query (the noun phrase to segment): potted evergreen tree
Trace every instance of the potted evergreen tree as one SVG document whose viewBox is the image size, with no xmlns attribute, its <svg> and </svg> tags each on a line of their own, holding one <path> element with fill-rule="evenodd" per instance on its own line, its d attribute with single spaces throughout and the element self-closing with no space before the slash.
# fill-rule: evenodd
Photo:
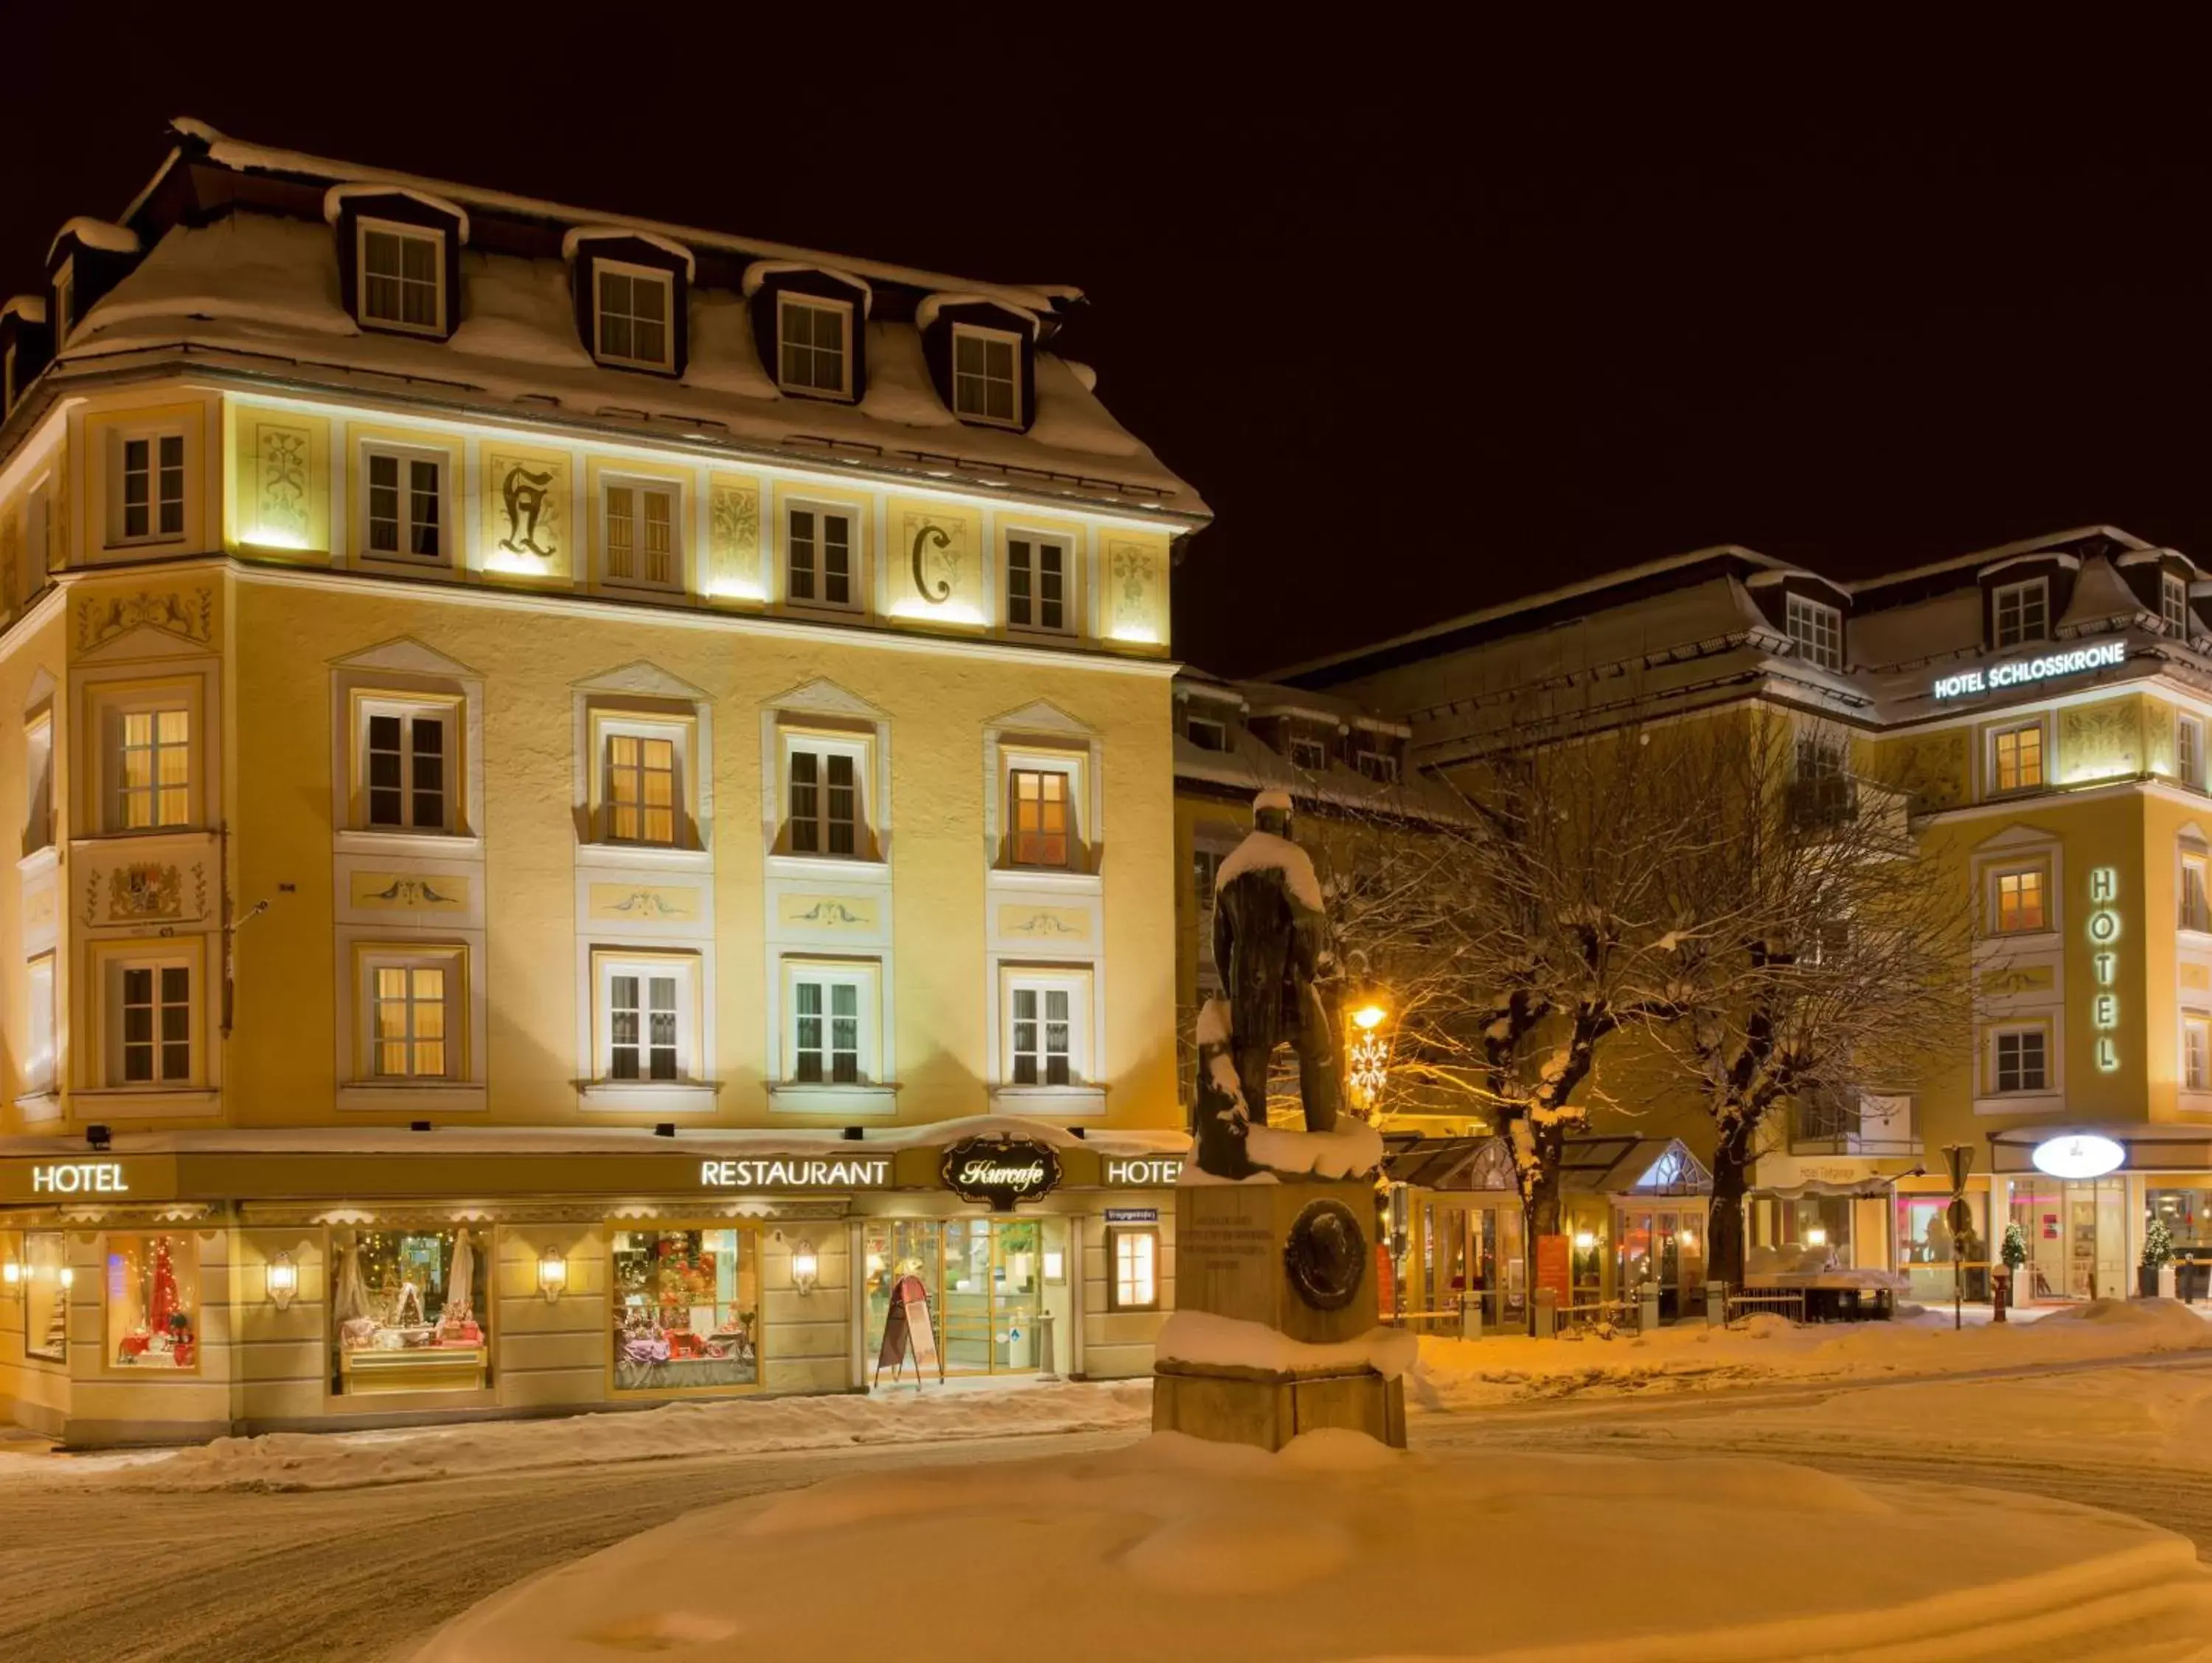
<svg viewBox="0 0 2212 1663">
<path fill-rule="evenodd" d="M 2031 1297 L 2031 1290 L 2025 1285 L 2026 1270 L 2028 1255 L 2025 1233 L 2020 1223 L 2014 1221 L 2006 1223 L 2000 1247 L 2000 1259 L 2008 1271 L 2008 1304 L 2018 1309 Z"/>
<path fill-rule="evenodd" d="M 2174 1294 L 2174 1272 L 2172 1266 L 2173 1251 L 2170 1230 L 2163 1219 L 2154 1215 L 2149 1219 L 2144 1235 L 2141 1265 L 2139 1269 L 2139 1295 L 2143 1297 L 2172 1297 Z"/>
</svg>

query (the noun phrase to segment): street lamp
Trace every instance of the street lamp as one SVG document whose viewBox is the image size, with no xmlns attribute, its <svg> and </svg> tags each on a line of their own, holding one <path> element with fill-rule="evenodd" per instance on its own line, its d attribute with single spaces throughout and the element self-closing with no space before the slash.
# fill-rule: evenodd
<svg viewBox="0 0 2212 1663">
<path fill-rule="evenodd" d="M 1386 1081 L 1391 1047 L 1389 1006 L 1378 994 L 1370 993 L 1347 1010 L 1346 1083 L 1354 1109 L 1371 1120 Z"/>
</svg>

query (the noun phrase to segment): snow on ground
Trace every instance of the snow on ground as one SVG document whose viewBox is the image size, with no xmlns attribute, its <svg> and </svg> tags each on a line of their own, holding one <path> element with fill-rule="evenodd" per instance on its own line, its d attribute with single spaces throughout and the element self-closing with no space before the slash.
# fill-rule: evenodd
<svg viewBox="0 0 2212 1663">
<path fill-rule="evenodd" d="M 714 1660 L 852 1658 L 884 1652 L 991 1660 L 1221 1657 L 1279 1660 L 1480 1658 L 1540 1663 L 1899 1657 L 2085 1659 L 2200 1656 L 2212 1626 L 2212 1579 L 2191 1542 L 2138 1520 L 2032 1496 L 1992 1508 L 1987 1494 L 1939 1484 L 1874 1485 L 1765 1460 L 1392 1453 L 1352 1432 L 1310 1434 L 1278 1456 L 1164 1434 L 1109 1452 L 839 1478 L 800 1491 L 710 1508 L 500 1592 L 449 1624 L 416 1654 L 416 1663 L 591 1663 L 638 1652 Z"/>
<path fill-rule="evenodd" d="M 323 1490 L 604 1463 L 1092 1430 L 1141 1429 L 1151 1423 L 1151 1385 L 1145 1381 L 933 1389 L 926 1395 L 843 1395 L 676 1404 L 633 1412 L 588 1414 L 552 1420 L 485 1422 L 349 1433 L 279 1434 L 222 1439 L 150 1460 L 142 1454 L 120 1465 L 105 1457 L 88 1458 L 83 1466 L 118 1487 L 169 1491 L 221 1490 Z M 26 1457 L 22 1466 L 46 1478 L 70 1464 Z"/>
<path fill-rule="evenodd" d="M 1686 1390 L 1782 1381 L 1842 1381 L 1953 1375 L 2212 1348 L 2212 1321 L 2191 1308 L 2165 1301 L 2101 1301 L 2054 1311 L 2030 1321 L 1975 1325 L 1954 1332 L 1949 1312 L 1917 1311 L 1889 1322 L 1794 1326 L 1780 1317 L 1761 1314 L 1731 1330 L 1686 1323 L 1646 1336 L 1540 1341 L 1520 1336 L 1468 1341 L 1424 1338 L 1419 1363 L 1407 1376 L 1408 1404 L 1431 1409 L 1467 1410 L 1510 1401 L 1589 1393 Z"/>
</svg>

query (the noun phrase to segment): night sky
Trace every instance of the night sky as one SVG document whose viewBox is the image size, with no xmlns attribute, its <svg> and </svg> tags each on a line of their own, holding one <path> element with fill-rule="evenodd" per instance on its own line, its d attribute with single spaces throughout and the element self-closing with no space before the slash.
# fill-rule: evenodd
<svg viewBox="0 0 2212 1663">
<path fill-rule="evenodd" d="M 166 118 L 194 113 L 237 137 L 538 196 L 991 279 L 1078 283 L 1093 301 L 1062 344 L 1097 367 L 1101 397 L 1211 501 L 1218 523 L 1188 545 L 1176 586 L 1176 648 L 1192 662 L 1249 675 L 1609 568 L 1729 540 L 1850 578 L 2101 520 L 2212 560 L 2204 410 L 2212 354 L 2205 225 L 2212 203 L 2197 106 L 2091 76 L 1869 84 L 1822 97 L 1784 76 L 1638 77 L 1642 93 L 1621 97 L 1588 77 L 1538 89 L 1515 61 L 1474 57 L 1442 89 L 1371 72 L 1346 42 L 1293 66 L 1130 36 L 1119 63 L 1095 61 L 1109 43 L 930 39 L 931 13 L 812 12 L 786 38 L 753 20 L 714 45 L 679 40 L 665 88 L 584 22 L 684 13 L 592 7 L 557 39 L 507 8 L 401 57 L 320 46 L 294 26 L 225 28 L 221 50 L 136 27 L 129 9 L 40 8 L 8 20 L 13 88 L 0 102 L 0 281 L 10 293 L 39 286 L 50 237 L 70 214 L 115 215 L 161 161 Z M 95 77 L 82 67 L 95 16 L 104 58 Z M 813 82 L 778 76 L 804 57 L 820 66 Z M 869 42 L 840 54 L 837 17 Z"/>
</svg>

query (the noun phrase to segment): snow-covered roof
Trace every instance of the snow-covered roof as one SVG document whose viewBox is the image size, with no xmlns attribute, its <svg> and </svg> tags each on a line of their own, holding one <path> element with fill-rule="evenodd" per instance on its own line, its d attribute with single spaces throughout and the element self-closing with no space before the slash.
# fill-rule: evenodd
<svg viewBox="0 0 2212 1663">
<path fill-rule="evenodd" d="M 2152 545 L 2116 526 L 2100 524 L 2081 526 L 2016 541 L 1951 558 L 1842 585 L 1856 596 L 1944 573 L 1972 568 L 1978 572 L 2023 555 L 2061 551 L 2061 545 L 2090 537 L 2106 537 L 2127 549 L 2143 549 Z"/>
<path fill-rule="evenodd" d="M 2057 633 L 2070 634 L 2126 622 L 2148 610 L 2108 559 L 2096 555 L 2082 564 L 2068 604 L 2057 623 Z"/>
<path fill-rule="evenodd" d="M 50 244 L 46 258 L 51 260 L 64 239 L 72 238 L 84 246 L 121 254 L 136 254 L 140 249 L 140 238 L 127 227 L 94 218 L 79 216 L 65 221 Z"/>
<path fill-rule="evenodd" d="M 984 294 L 969 292 L 934 294 L 927 296 L 917 305 L 915 319 L 917 327 L 926 330 L 934 323 L 943 308 L 964 305 L 986 304 L 996 306 L 1024 319 L 1029 325 L 1033 337 L 1041 326 L 1041 319 L 1036 313 L 1026 307 L 1018 307 Z"/>
<path fill-rule="evenodd" d="M 0 305 L 0 318 L 13 316 L 19 317 L 31 324 L 45 324 L 47 315 L 47 303 L 44 295 L 18 294 L 9 298 Z"/>
<path fill-rule="evenodd" d="M 358 181 L 334 185 L 324 194 L 323 214 L 326 223 L 336 224 L 347 200 L 361 197 L 402 197 L 455 219 L 459 240 L 465 245 L 470 239 L 471 222 L 466 209 L 450 198 L 420 188 L 377 181 Z"/>
<path fill-rule="evenodd" d="M 564 234 L 562 245 L 562 258 L 573 260 L 583 242 L 601 240 L 633 240 L 642 241 L 683 261 L 687 276 L 696 276 L 696 258 L 690 249 L 674 239 L 658 233 L 617 224 L 593 224 L 570 228 Z"/>
</svg>

